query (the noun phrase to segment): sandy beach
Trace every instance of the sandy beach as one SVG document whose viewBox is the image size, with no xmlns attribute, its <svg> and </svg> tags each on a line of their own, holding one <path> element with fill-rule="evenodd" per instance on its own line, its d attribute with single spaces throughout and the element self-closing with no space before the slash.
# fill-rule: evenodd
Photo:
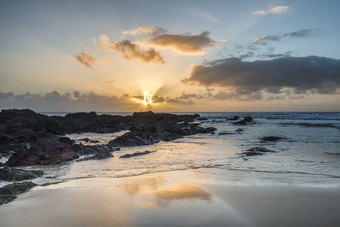
<svg viewBox="0 0 340 227">
<path fill-rule="evenodd" d="M 13 202 L 0 207 L 0 226 L 12 227 L 19 226 L 156 226 L 338 226 L 340 222 L 340 217 L 338 213 L 340 209 L 340 188 L 305 187 L 278 185 L 249 186 L 231 185 L 224 181 L 222 176 L 213 176 L 208 169 L 176 171 L 148 174 L 139 176 L 122 178 L 92 178 L 73 180 L 50 185 L 37 187 L 28 192 L 21 195 Z"/>
</svg>

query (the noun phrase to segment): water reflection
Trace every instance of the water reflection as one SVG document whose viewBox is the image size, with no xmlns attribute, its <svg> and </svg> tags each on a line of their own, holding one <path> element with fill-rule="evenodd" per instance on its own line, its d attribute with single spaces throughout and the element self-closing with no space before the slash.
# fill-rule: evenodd
<svg viewBox="0 0 340 227">
<path fill-rule="evenodd" d="M 197 184 L 193 183 L 177 184 L 169 185 L 165 185 L 163 177 L 157 177 L 155 178 L 149 177 L 145 178 L 141 178 L 127 179 L 124 183 L 123 189 L 129 194 L 136 195 L 135 201 L 138 206 L 145 208 L 153 208 L 164 207 L 169 206 L 171 202 L 182 200 L 198 200 L 202 201 L 211 202 L 212 200 L 212 195 Z"/>
</svg>

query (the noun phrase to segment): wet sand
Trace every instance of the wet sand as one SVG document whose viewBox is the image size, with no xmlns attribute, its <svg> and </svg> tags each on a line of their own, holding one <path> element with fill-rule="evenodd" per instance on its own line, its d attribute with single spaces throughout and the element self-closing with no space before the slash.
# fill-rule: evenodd
<svg viewBox="0 0 340 227">
<path fill-rule="evenodd" d="M 18 199 L 13 202 L 0 207 L 0 226 L 10 227 L 15 226 L 103 226 L 340 226 L 340 188 L 334 188 L 285 186 L 238 186 L 227 184 L 221 176 L 217 177 L 207 171 L 188 170 L 149 174 L 138 176 L 115 179 L 111 178 L 94 178 L 74 180 L 46 186 L 39 186 L 24 194 L 20 195 Z"/>
</svg>

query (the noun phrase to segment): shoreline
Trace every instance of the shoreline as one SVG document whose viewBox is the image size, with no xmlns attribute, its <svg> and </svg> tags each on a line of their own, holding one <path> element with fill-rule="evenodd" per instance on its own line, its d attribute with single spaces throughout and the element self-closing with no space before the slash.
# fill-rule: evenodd
<svg viewBox="0 0 340 227">
<path fill-rule="evenodd" d="M 63 182 L 46 186 L 39 186 L 26 193 L 19 195 L 16 200 L 8 204 L 0 206 L 0 226 L 94 226 L 158 226 L 165 223 L 182 226 L 204 226 L 208 225 L 221 226 L 225 225 L 236 226 L 335 226 L 340 222 L 340 218 L 337 214 L 340 209 L 340 192 L 339 187 L 333 188 L 285 186 L 241 186 L 231 185 L 220 176 L 212 174 L 207 169 L 189 170 L 161 172 L 121 178 L 87 178 Z"/>
</svg>

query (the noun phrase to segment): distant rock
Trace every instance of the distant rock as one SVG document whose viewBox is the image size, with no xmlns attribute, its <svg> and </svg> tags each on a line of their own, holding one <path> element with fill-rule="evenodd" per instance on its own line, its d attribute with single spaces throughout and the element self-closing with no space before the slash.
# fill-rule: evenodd
<svg viewBox="0 0 340 227">
<path fill-rule="evenodd" d="M 88 138 L 82 138 L 77 140 L 80 141 L 89 142 L 91 140 Z"/>
<path fill-rule="evenodd" d="M 235 134 L 235 132 L 219 132 L 218 135 L 231 135 Z"/>
<path fill-rule="evenodd" d="M 4 167 L 5 168 L 0 168 L 0 179 L 6 181 L 20 181 L 24 180 L 33 179 L 42 176 L 44 173 L 44 171 L 40 170 L 25 170 L 12 168 Z"/>
<path fill-rule="evenodd" d="M 90 157 L 83 158 L 75 161 L 79 162 L 81 161 L 96 160 L 100 160 L 109 158 L 114 157 L 110 151 L 101 151 L 99 152 L 94 155 Z"/>
<path fill-rule="evenodd" d="M 15 183 L 3 186 L 4 187 L 0 188 L 0 205 L 2 205 L 10 202 L 16 199 L 16 195 L 26 192 L 37 185 L 31 182 L 22 182 L 20 183 Z"/>
<path fill-rule="evenodd" d="M 271 141 L 272 142 L 284 139 L 287 139 L 283 137 L 271 136 L 268 136 L 260 138 L 261 140 L 266 141 Z"/>
<path fill-rule="evenodd" d="M 253 118 L 248 116 L 246 117 L 242 120 L 236 122 L 233 124 L 240 125 L 247 125 L 245 124 L 249 123 L 253 121 Z"/>
<path fill-rule="evenodd" d="M 132 157 L 144 155 L 152 153 L 152 151 L 147 151 L 147 150 L 143 152 L 137 152 L 130 154 L 126 154 L 119 157 L 121 158 L 130 158 Z"/>
<path fill-rule="evenodd" d="M 231 118 L 227 118 L 226 120 L 229 121 L 234 121 L 239 119 L 239 116 L 235 116 Z"/>
<path fill-rule="evenodd" d="M 246 152 L 244 152 L 243 151 L 242 156 L 248 156 L 246 157 L 250 156 L 263 155 L 265 153 L 270 153 L 275 152 L 275 151 L 267 149 L 263 147 L 252 147 L 254 148 L 247 149 Z"/>
</svg>

